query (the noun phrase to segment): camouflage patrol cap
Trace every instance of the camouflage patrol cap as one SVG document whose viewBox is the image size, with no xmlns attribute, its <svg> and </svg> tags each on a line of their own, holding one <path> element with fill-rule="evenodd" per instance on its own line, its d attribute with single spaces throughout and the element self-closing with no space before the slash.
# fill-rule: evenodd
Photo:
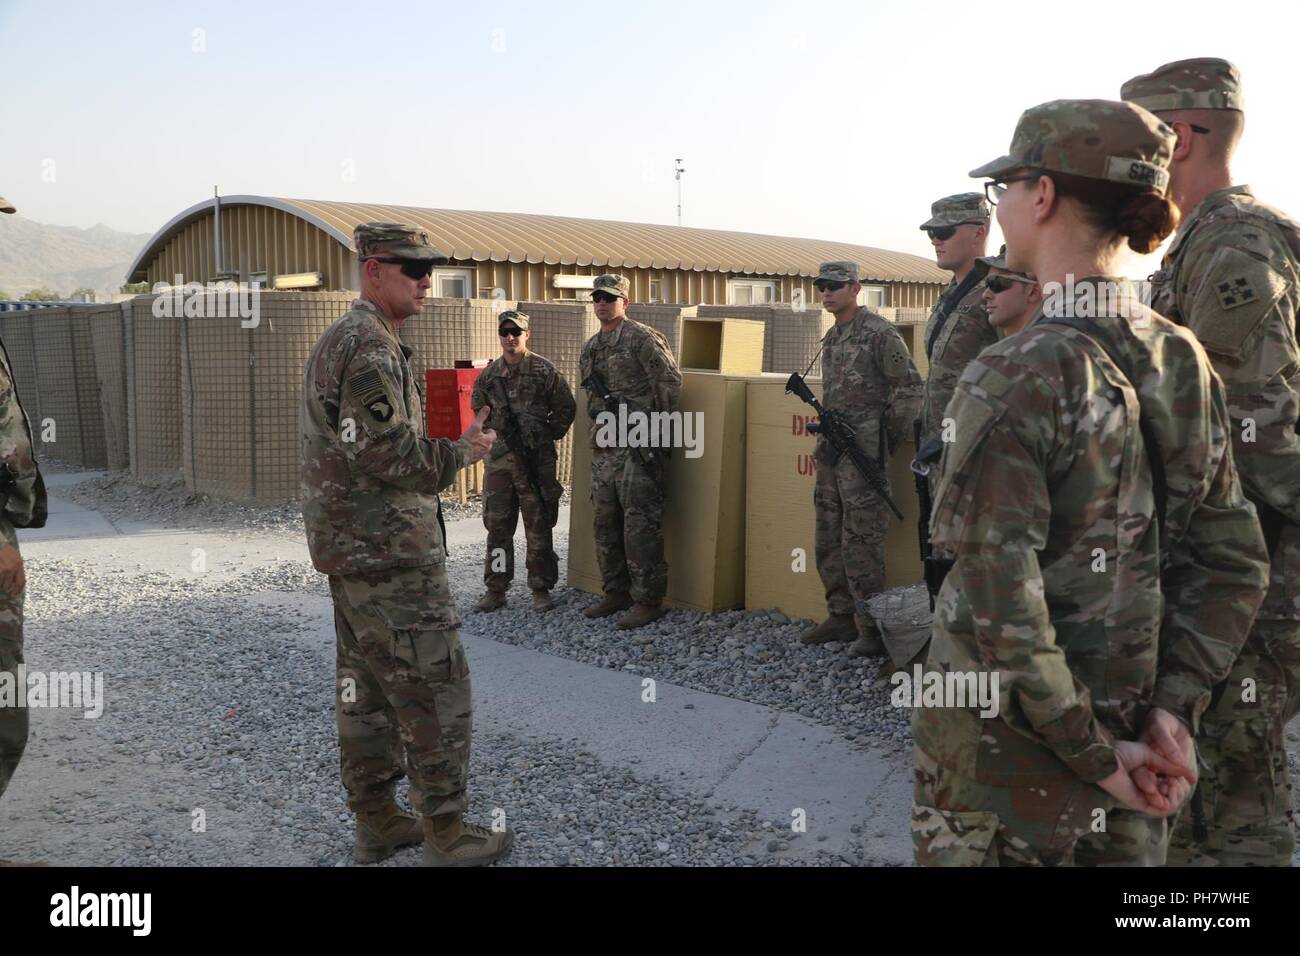
<svg viewBox="0 0 1300 956">
<path fill-rule="evenodd" d="M 831 261 L 820 264 L 819 271 L 814 281 L 827 281 L 853 283 L 859 281 L 859 266 L 856 262 L 846 261 Z"/>
<path fill-rule="evenodd" d="M 1163 195 L 1168 187 L 1171 155 L 1176 137 L 1172 129 L 1147 110 L 1131 103 L 1102 100 L 1055 100 L 1030 108 L 1020 116 L 1007 154 L 969 172 L 972 177 L 996 179 L 1016 169 L 1027 168 L 1064 173 L 1082 177 L 1147 187 Z"/>
<path fill-rule="evenodd" d="M 603 292 L 624 298 L 625 300 L 630 298 L 630 281 L 623 276 L 615 274 L 605 274 L 596 277 L 593 281 L 592 293 Z"/>
<path fill-rule="evenodd" d="M 380 256 L 426 261 L 447 262 L 449 258 L 433 246 L 426 232 L 408 224 L 383 222 L 360 223 L 354 230 L 354 244 L 359 259 Z"/>
<path fill-rule="evenodd" d="M 982 193 L 969 192 L 948 196 L 934 202 L 931 207 L 931 218 L 918 227 L 923 230 L 933 228 L 971 223 L 988 223 L 991 217 L 991 211 L 988 203 Z"/>
<path fill-rule="evenodd" d="M 1154 112 L 1187 109 L 1244 110 L 1240 73 L 1235 65 L 1223 59 L 1206 57 L 1180 60 L 1163 65 L 1152 72 L 1134 77 L 1123 84 L 1120 98 Z"/>
<path fill-rule="evenodd" d="M 505 325 L 507 321 L 512 321 L 516 326 L 522 330 L 528 330 L 530 319 L 528 315 L 518 310 L 506 310 L 500 313 L 498 323 L 498 327 Z"/>
<path fill-rule="evenodd" d="M 1004 243 L 996 255 L 990 256 L 977 257 L 976 261 L 1007 275 L 1018 277 L 1028 281 L 1036 281 L 1034 276 L 1026 272 L 1010 269 L 1006 263 L 1006 247 Z"/>
<path fill-rule="evenodd" d="M 0 212 L 12 214 L 16 212 L 15 207 L 2 197 L 0 197 Z"/>
</svg>

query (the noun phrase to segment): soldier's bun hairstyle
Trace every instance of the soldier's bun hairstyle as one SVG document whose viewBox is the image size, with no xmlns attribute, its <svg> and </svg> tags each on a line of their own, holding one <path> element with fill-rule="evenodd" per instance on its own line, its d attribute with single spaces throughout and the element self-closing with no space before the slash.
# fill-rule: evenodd
<svg viewBox="0 0 1300 956">
<path fill-rule="evenodd" d="M 1167 236 L 1175 232 L 1181 217 L 1180 210 L 1169 198 L 1154 191 L 1115 182 L 1054 172 L 1045 172 L 1055 182 L 1057 195 L 1073 198 L 1080 204 L 1085 220 L 1105 234 L 1126 237 L 1128 246 L 1141 255 L 1155 251 Z"/>
</svg>

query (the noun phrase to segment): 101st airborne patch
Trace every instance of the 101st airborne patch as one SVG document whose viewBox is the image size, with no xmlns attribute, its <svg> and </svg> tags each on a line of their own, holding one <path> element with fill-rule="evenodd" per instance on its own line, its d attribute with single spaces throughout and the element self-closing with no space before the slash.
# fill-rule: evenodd
<svg viewBox="0 0 1300 956">
<path fill-rule="evenodd" d="M 384 381 L 378 370 L 372 366 L 354 374 L 348 381 L 348 385 L 360 404 L 367 409 L 376 421 L 385 423 L 391 420 L 396 410 L 395 401 L 389 393 Z"/>
</svg>

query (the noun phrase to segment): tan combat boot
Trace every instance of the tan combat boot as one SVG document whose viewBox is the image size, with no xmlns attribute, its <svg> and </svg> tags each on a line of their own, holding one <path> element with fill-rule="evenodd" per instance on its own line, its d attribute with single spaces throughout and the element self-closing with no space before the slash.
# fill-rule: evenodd
<svg viewBox="0 0 1300 956">
<path fill-rule="evenodd" d="M 490 864 L 510 849 L 513 843 L 513 831 L 508 828 L 501 832 L 495 832 L 480 826 L 464 822 L 459 812 L 423 818 L 424 847 L 424 865 L 434 867 L 470 867 Z"/>
<path fill-rule="evenodd" d="M 857 638 L 847 651 L 847 656 L 853 658 L 866 656 L 870 657 L 883 656 L 886 652 L 879 629 L 874 621 L 868 621 Z"/>
<path fill-rule="evenodd" d="M 404 813 L 393 803 L 379 810 L 368 813 L 358 813 L 356 817 L 356 833 L 353 856 L 357 863 L 374 863 L 390 857 L 401 847 L 420 843 L 423 838 L 420 820 Z"/>
<path fill-rule="evenodd" d="M 633 603 L 631 596 L 626 592 L 617 592 L 606 596 L 599 602 L 584 610 L 584 615 L 589 618 L 603 618 L 631 607 Z"/>
<path fill-rule="evenodd" d="M 808 644 L 817 644 L 835 641 L 854 641 L 858 636 L 858 628 L 853 614 L 832 614 L 823 622 L 800 636 L 801 643 Z"/>
<path fill-rule="evenodd" d="M 657 620 L 667 612 L 660 604 L 651 604 L 635 603 L 631 610 L 619 619 L 616 626 L 621 630 L 626 630 L 638 628 Z"/>
<path fill-rule="evenodd" d="M 477 603 L 476 607 L 481 612 L 490 612 L 506 606 L 507 602 L 507 597 L 505 591 L 487 590 Z"/>
<path fill-rule="evenodd" d="M 544 613 L 554 609 L 555 605 L 550 593 L 548 589 L 541 588 L 532 590 L 533 601 L 532 606 L 534 612 L 540 613 Z"/>
</svg>

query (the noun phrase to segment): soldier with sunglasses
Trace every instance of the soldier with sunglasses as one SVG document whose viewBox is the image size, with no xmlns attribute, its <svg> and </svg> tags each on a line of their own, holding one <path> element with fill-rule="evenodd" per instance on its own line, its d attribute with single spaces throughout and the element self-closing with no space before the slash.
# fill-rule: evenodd
<svg viewBox="0 0 1300 956">
<path fill-rule="evenodd" d="M 1240 71 L 1225 59 L 1201 58 L 1173 62 L 1124 83 L 1121 96 L 1159 115 L 1177 134 L 1170 170 L 1170 193 L 1186 214 L 1153 282 L 1153 309 L 1194 331 L 1227 388 L 1234 456 L 1245 492 L 1260 516 L 1271 559 L 1270 589 L 1231 674 L 1217 689 L 1196 741 L 1203 773 L 1195 797 L 1176 825 L 1169 854 L 1170 865 L 1290 865 L 1295 847 L 1292 783 L 1285 744 L 1285 726 L 1300 710 L 1300 439 L 1295 431 L 1300 404 L 1300 351 L 1297 347 L 1297 316 L 1300 311 L 1300 222 L 1257 200 L 1246 185 L 1233 185 L 1230 164 L 1245 123 Z"/>
<path fill-rule="evenodd" d="M 627 609 L 618 622 L 619 629 L 639 628 L 663 616 L 668 572 L 663 543 L 664 467 L 670 448 L 634 448 L 622 440 L 632 437 L 631 429 L 614 447 L 601 444 L 600 413 L 621 417 L 620 404 L 626 407 L 626 415 L 678 412 L 682 379 L 675 358 L 662 334 L 625 316 L 631 285 L 624 276 L 609 274 L 594 278 L 592 299 L 601 330 L 584 344 L 579 363 L 582 385 L 589 390 L 591 460 L 591 489 L 596 550 L 605 596 L 583 612 L 588 618 L 602 618 Z"/>
<path fill-rule="evenodd" d="M 500 436 L 486 459 L 483 518 L 488 535 L 484 572 L 486 591 L 477 607 L 486 613 L 506 605 L 506 594 L 514 574 L 514 533 L 522 513 L 526 542 L 528 584 L 533 596 L 532 610 L 543 613 L 555 608 L 550 593 L 558 581 L 558 561 L 552 538 L 562 489 L 556 477 L 556 441 L 563 439 L 575 417 L 575 400 L 568 382 L 550 361 L 528 349 L 530 316 L 516 310 L 504 310 L 498 318 L 502 354 L 478 376 L 471 394 L 471 409 L 492 406 L 486 424 Z"/>
<path fill-rule="evenodd" d="M 1042 301 L 1042 291 L 1034 277 L 1026 273 L 1008 268 L 1006 261 L 1006 248 L 1004 244 L 996 256 L 981 257 L 978 261 L 989 269 L 983 284 L 982 300 L 992 326 L 1004 338 L 1020 331 L 1027 325 Z"/>
<path fill-rule="evenodd" d="M 447 261 L 420 229 L 398 223 L 363 223 L 353 234 L 361 274 L 361 298 L 319 338 L 307 362 L 300 413 L 302 509 L 313 565 L 329 577 L 337 640 L 336 710 L 343 782 L 357 820 L 354 859 L 370 863 L 391 856 L 400 846 L 423 842 L 425 866 L 460 866 L 488 864 L 511 847 L 510 830 L 492 831 L 465 821 L 472 712 L 468 666 L 459 635 L 460 620 L 447 577 L 439 491 L 450 485 L 459 469 L 486 456 L 497 436 L 482 426 L 490 410 L 486 405 L 458 441 L 429 439 L 408 349 L 400 340 L 401 325 L 422 310 L 434 264 Z M 395 785 L 402 775 L 411 778 L 411 801 L 422 821 L 403 813 L 394 801 Z"/>
</svg>

